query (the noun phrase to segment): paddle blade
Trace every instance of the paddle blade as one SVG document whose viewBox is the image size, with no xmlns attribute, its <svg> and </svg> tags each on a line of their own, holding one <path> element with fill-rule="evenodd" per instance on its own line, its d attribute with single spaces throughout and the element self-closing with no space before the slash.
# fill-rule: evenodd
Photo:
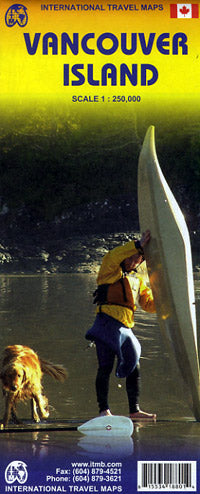
<svg viewBox="0 0 200 494">
<path fill-rule="evenodd" d="M 115 436 L 131 436 L 133 432 L 133 422 L 128 417 L 111 415 L 112 416 L 107 416 L 97 417 L 86 422 L 77 428 L 79 432 L 89 435 L 97 436 L 104 436 L 108 437 Z"/>
</svg>

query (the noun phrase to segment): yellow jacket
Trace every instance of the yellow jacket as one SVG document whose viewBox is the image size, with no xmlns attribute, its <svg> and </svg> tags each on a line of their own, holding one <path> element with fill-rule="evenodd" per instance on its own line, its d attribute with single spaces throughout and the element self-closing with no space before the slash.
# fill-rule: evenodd
<svg viewBox="0 0 200 494">
<path fill-rule="evenodd" d="M 137 253 L 138 253 L 133 240 L 123 245 L 115 248 L 108 252 L 104 257 L 98 274 L 97 281 L 98 285 L 107 284 L 112 284 L 118 281 L 124 275 L 120 265 L 123 260 Z M 101 309 L 97 306 L 97 312 L 102 312 L 120 321 L 125 326 L 130 328 L 134 326 L 134 311 L 127 307 L 119 305 L 105 304 L 101 306 Z M 156 312 L 151 289 L 145 285 L 140 277 L 138 277 L 139 283 L 139 303 L 142 309 L 151 313 Z M 131 275 L 126 276 L 132 289 Z M 136 310 L 136 304 L 133 309 Z"/>
</svg>

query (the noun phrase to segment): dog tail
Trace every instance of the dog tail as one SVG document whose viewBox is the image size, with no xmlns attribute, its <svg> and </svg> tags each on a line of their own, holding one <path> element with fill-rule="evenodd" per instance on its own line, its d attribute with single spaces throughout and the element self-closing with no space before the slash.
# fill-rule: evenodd
<svg viewBox="0 0 200 494">
<path fill-rule="evenodd" d="M 67 377 L 67 372 L 65 368 L 61 365 L 54 364 L 48 361 L 41 359 L 40 358 L 40 363 L 42 372 L 52 377 L 56 380 L 61 381 L 59 382 L 64 382 L 64 381 Z"/>
</svg>

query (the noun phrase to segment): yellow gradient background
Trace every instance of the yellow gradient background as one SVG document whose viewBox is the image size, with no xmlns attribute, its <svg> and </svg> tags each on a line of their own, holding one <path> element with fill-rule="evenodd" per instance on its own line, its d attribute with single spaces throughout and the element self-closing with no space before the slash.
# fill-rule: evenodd
<svg viewBox="0 0 200 494">
<path fill-rule="evenodd" d="M 199 33 L 200 19 L 170 19 L 170 2 L 165 0 L 159 4 L 163 5 L 164 11 L 152 10 L 147 12 L 141 11 L 140 7 L 143 2 L 135 2 L 137 11 L 109 11 L 107 6 L 109 2 L 84 2 L 58 1 L 54 4 L 93 4 L 103 5 L 106 11 L 47 11 L 41 10 L 41 2 L 34 0 L 25 0 L 23 4 L 27 7 L 28 17 L 28 23 L 23 29 L 17 25 L 9 28 L 5 23 L 5 13 L 12 3 L 7 1 L 1 1 L 0 8 L 1 27 L 0 38 L 0 93 L 4 100 L 21 102 L 36 99 L 45 99 L 45 101 L 60 98 L 65 103 L 70 104 L 72 95 L 105 95 L 106 97 L 114 95 L 141 95 L 143 105 L 153 100 L 160 105 L 179 103 L 189 100 L 196 108 L 199 98 L 199 66 L 200 62 L 199 49 Z M 60 49 L 60 33 L 67 32 L 71 37 L 74 32 L 78 32 L 81 39 L 86 33 L 94 32 L 96 40 L 101 33 L 110 32 L 120 37 L 120 33 L 143 32 L 148 39 L 149 32 L 156 32 L 156 37 L 163 33 L 170 33 L 170 55 L 163 55 L 158 52 L 155 42 L 151 54 L 147 56 L 143 55 L 139 45 L 136 54 L 131 56 L 124 55 L 119 48 L 113 56 L 104 56 L 96 50 L 95 55 L 87 55 L 80 49 L 79 55 L 75 56 L 70 52 L 65 56 L 59 54 L 54 56 L 49 48 L 49 55 L 42 55 L 41 39 L 36 54 L 31 57 L 27 52 L 24 39 L 23 32 L 29 32 L 32 40 L 36 32 L 41 32 L 41 38 L 47 32 L 54 32 L 58 37 L 58 45 Z M 94 78 L 99 80 L 102 65 L 109 62 L 115 64 L 118 68 L 121 63 L 125 63 L 131 68 L 132 63 L 138 64 L 138 70 L 140 74 L 140 63 L 147 63 L 155 65 L 159 73 L 159 78 L 153 86 L 140 87 L 140 75 L 138 85 L 134 88 L 129 81 L 126 86 L 111 86 L 109 81 L 107 86 L 92 86 L 87 83 L 81 86 L 63 86 L 63 64 L 94 63 Z M 189 55 L 176 55 L 172 55 L 172 36 L 178 32 L 184 32 L 188 38 Z M 96 47 L 95 40 L 90 40 L 88 45 L 91 49 Z M 120 4 L 127 4 L 133 3 L 126 1 Z M 119 0 L 112 3 L 119 5 Z M 154 5 L 153 1 L 146 4 Z M 127 109 L 127 104 L 122 106 Z M 94 103 L 91 106 L 96 108 Z"/>
</svg>

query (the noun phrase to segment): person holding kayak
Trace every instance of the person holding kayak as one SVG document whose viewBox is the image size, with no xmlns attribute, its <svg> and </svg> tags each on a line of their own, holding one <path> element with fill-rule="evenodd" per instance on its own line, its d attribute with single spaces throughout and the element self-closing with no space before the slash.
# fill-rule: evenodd
<svg viewBox="0 0 200 494">
<path fill-rule="evenodd" d="M 99 365 L 96 378 L 96 392 L 100 415 L 112 415 L 108 403 L 109 379 L 113 368 L 115 357 L 117 357 L 116 377 L 126 377 L 126 389 L 128 398 L 130 418 L 133 420 L 156 420 L 156 414 L 145 412 L 141 410 L 138 402 L 140 377 L 139 362 L 141 350 L 140 344 L 132 331 L 134 324 L 134 314 L 136 307 L 135 303 L 137 291 L 139 304 L 143 310 L 151 313 L 155 313 L 155 306 L 151 289 L 146 286 L 137 274 L 137 278 L 134 273 L 139 265 L 144 261 L 144 246 L 151 240 L 150 231 L 148 230 L 143 233 L 140 241 L 136 240 L 132 240 L 121 246 L 115 248 L 108 252 L 104 257 L 98 274 L 97 281 L 98 286 L 94 294 L 94 301 L 97 305 L 97 313 L 95 321 L 92 327 L 86 332 L 86 338 L 95 342 L 98 361 Z"/>
</svg>

